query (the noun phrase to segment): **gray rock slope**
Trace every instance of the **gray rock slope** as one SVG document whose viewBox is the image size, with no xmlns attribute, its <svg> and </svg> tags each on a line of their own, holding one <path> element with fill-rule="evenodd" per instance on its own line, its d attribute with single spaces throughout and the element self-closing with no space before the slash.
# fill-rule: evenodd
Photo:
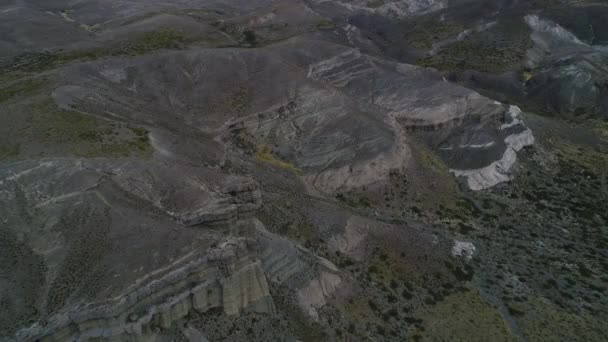
<svg viewBox="0 0 608 342">
<path fill-rule="evenodd" d="M 597 201 L 571 199 L 572 204 L 531 198 L 527 191 L 551 164 L 560 170 L 554 177 L 581 177 L 576 199 L 587 185 L 601 188 L 605 144 L 601 126 L 563 134 L 561 122 L 527 113 L 538 104 L 554 112 L 571 114 L 584 111 L 596 119 L 606 114 L 607 49 L 582 40 L 534 6 L 513 1 L 332 1 L 328 0 L 34 1 L 17 0 L 0 3 L 0 164 L 0 340 L 12 341 L 321 340 L 385 340 L 462 338 L 502 341 L 552 339 L 541 324 L 524 318 L 526 310 L 553 323 L 567 321 L 575 328 L 593 326 L 588 341 L 606 332 L 591 318 L 579 320 L 568 313 L 574 306 L 581 317 L 605 317 L 601 266 L 603 233 L 588 226 L 605 226 L 607 217 L 580 209 L 580 205 L 601 206 Z M 468 61 L 454 62 L 450 53 L 462 53 L 481 36 L 515 19 L 530 43 L 522 57 L 503 74 L 461 69 Z M 525 262 L 503 251 L 533 254 L 566 244 L 552 235 L 558 230 L 598 236 L 596 247 L 576 261 L 547 261 L 559 272 L 576 268 L 586 280 L 523 283 L 528 273 L 520 272 Z M 573 155 L 571 162 L 586 166 L 583 172 L 571 171 L 560 158 Z M 590 162 L 581 151 L 585 143 L 594 146 Z M 558 146 L 549 131 L 568 143 Z M 519 72 L 526 80 L 513 81 Z"/>
<path fill-rule="evenodd" d="M 517 117 L 519 110 L 505 106 L 467 89 L 447 82 L 437 73 L 414 66 L 385 62 L 353 50 L 312 38 L 295 38 L 265 49 L 253 50 L 233 49 L 188 51 L 143 58 L 88 63 L 64 70 L 62 76 L 69 84 L 56 89 L 52 96 L 62 107 L 99 116 L 115 117 L 182 134 L 204 135 L 218 150 L 227 151 L 230 136 L 236 131 L 251 138 L 250 143 L 256 146 L 280 146 L 276 157 L 290 162 L 303 172 L 305 181 L 314 188 L 329 191 L 346 190 L 371 184 L 387 177 L 392 170 L 402 169 L 409 160 L 408 131 L 430 131 L 425 136 L 443 151 L 455 149 L 455 153 L 444 154 L 448 165 L 465 178 L 477 178 L 469 182 L 476 190 L 486 188 L 508 179 L 508 172 L 515 159 L 515 152 L 533 142 L 530 132 Z M 158 144 L 157 149 L 170 151 L 153 133 L 151 139 Z M 222 162 L 221 151 L 210 153 L 218 156 L 218 163 Z M 314 47 L 315 55 L 307 53 Z"/>
<path fill-rule="evenodd" d="M 60 85 L 51 94 L 60 107 L 112 120 L 134 123 L 146 127 L 155 153 L 151 161 L 117 160 L 46 159 L 4 165 L 2 182 L 5 224 L 11 234 L 27 239 L 42 269 L 20 270 L 41 277 L 34 293 L 16 293 L 38 309 L 45 321 L 16 331 L 17 339 L 147 336 L 157 327 L 166 329 L 193 309 L 201 312 L 220 305 L 229 316 L 249 307 L 266 312 L 273 311 L 266 278 L 282 283 L 296 274 L 301 278 L 309 266 L 302 266 L 289 254 L 290 242 L 283 246 L 270 242 L 262 256 L 238 250 L 195 252 L 221 237 L 222 233 L 199 236 L 191 225 L 228 225 L 230 234 L 242 235 L 239 227 L 258 224 L 246 221 L 262 203 L 257 182 L 222 171 L 228 158 L 243 153 L 234 140 L 242 139 L 298 170 L 309 191 L 328 194 L 355 189 L 385 181 L 391 173 L 405 168 L 411 161 L 410 132 L 419 132 L 441 151 L 457 150 L 443 155 L 456 176 L 463 176 L 475 191 L 505 181 L 517 151 L 533 140 L 516 136 L 529 133 L 512 109 L 447 81 L 434 71 L 404 64 L 388 62 L 312 35 L 257 49 L 201 49 L 83 63 L 60 70 Z M 334 266 L 311 279 L 295 282 L 300 304 L 312 317 L 341 282 Z M 80 16 L 62 10 L 51 19 L 92 23 L 86 13 L 103 5 L 91 3 Z M 156 10 L 155 5 L 134 3 L 113 12 L 96 16 L 127 16 L 142 7 Z M 113 254 L 122 243 L 130 246 L 128 255 Z M 93 261 L 97 272 L 90 274 L 86 269 Z M 199 147 L 190 149 L 187 139 Z M 407 14 L 409 10 L 398 10 L 397 15 Z M 13 10 L 33 10 L 28 6 Z M 338 4 L 350 10 L 352 5 Z"/>
</svg>

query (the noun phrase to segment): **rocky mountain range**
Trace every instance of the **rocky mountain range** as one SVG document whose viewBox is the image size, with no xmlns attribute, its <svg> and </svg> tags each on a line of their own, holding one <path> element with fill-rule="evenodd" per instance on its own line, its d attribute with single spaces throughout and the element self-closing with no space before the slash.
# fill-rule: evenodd
<svg viewBox="0 0 608 342">
<path fill-rule="evenodd" d="M 601 0 L 271 0 L 0 0 L 0 341 L 606 341 L 608 335 L 608 227 L 608 3 Z"/>
</svg>

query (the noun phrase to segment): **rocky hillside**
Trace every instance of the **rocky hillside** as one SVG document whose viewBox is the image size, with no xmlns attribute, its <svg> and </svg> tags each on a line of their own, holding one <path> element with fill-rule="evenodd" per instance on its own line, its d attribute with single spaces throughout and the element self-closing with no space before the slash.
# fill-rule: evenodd
<svg viewBox="0 0 608 342">
<path fill-rule="evenodd" d="M 608 331 L 608 217 L 608 5 L 600 0 L 181 0 L 177 1 L 137 0 L 8 0 L 0 2 L 0 341 L 452 341 L 606 341 Z"/>
</svg>

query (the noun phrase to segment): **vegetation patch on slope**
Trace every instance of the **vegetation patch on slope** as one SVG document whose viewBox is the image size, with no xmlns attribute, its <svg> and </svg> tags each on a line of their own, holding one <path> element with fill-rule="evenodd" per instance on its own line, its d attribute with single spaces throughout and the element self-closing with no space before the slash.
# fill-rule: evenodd
<svg viewBox="0 0 608 342">
<path fill-rule="evenodd" d="M 0 140 L 0 160 L 9 160 L 40 157 L 60 156 L 65 157 L 72 156 L 89 158 L 102 157 L 128 157 L 149 158 L 153 152 L 145 129 L 122 123 L 108 121 L 88 115 L 59 108 L 50 97 L 44 95 L 30 98 L 26 101 L 7 106 L 6 110 L 0 110 L 0 119 L 7 123 L 1 130 L 2 136 Z"/>
<path fill-rule="evenodd" d="M 35 91 L 40 89 L 47 81 L 46 79 L 41 77 L 42 78 L 34 78 L 22 80 L 9 85 L 2 88 L 0 88 L 0 103 L 11 100 L 15 98 L 24 96 L 30 94 Z"/>
<path fill-rule="evenodd" d="M 66 52 L 54 52 L 48 51 L 27 53 L 16 57 L 9 62 L 0 65 L 0 72 L 7 73 L 23 72 L 28 73 L 40 72 L 53 69 L 72 62 L 79 62 L 99 59 L 107 57 L 130 56 L 140 55 L 163 49 L 176 49 L 184 47 L 188 43 L 192 42 L 192 38 L 187 38 L 183 32 L 172 29 L 160 29 L 155 31 L 147 32 L 137 38 L 103 47 L 94 48 L 70 51 Z"/>
<path fill-rule="evenodd" d="M 281 160 L 276 158 L 272 153 L 272 148 L 266 145 L 262 145 L 255 154 L 256 160 L 264 162 L 280 168 L 288 170 L 298 175 L 302 175 L 302 171 L 296 167 L 291 163 L 285 162 Z"/>
<path fill-rule="evenodd" d="M 461 71 L 472 70 L 491 73 L 500 73 L 508 71 L 519 65 L 526 55 L 528 49 L 532 47 L 529 28 L 522 18 L 513 18 L 502 20 L 487 30 L 476 33 L 461 41 L 452 44 L 433 56 L 420 59 L 416 63 L 421 66 L 432 67 L 440 70 Z"/>
<path fill-rule="evenodd" d="M 416 341 L 516 341 L 497 309 L 483 300 L 477 291 L 472 290 L 451 294 L 443 301 L 434 307 L 421 310 L 422 325 L 423 329 L 412 333 L 411 338 Z"/>
<path fill-rule="evenodd" d="M 428 50 L 432 48 L 434 44 L 453 37 L 464 31 L 467 28 L 459 23 L 446 21 L 438 21 L 436 17 L 434 17 L 429 20 L 421 20 L 416 22 L 413 28 L 409 29 L 405 34 L 408 41 L 416 48 L 421 49 Z"/>
</svg>

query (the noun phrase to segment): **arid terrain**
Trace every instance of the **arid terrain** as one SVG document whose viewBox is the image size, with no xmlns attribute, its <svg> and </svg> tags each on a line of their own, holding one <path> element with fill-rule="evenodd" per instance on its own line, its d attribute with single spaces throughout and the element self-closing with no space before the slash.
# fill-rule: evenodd
<svg viewBox="0 0 608 342">
<path fill-rule="evenodd" d="M 599 0 L 0 0 L 0 341 L 607 341 L 608 335 L 608 2 Z"/>
</svg>

